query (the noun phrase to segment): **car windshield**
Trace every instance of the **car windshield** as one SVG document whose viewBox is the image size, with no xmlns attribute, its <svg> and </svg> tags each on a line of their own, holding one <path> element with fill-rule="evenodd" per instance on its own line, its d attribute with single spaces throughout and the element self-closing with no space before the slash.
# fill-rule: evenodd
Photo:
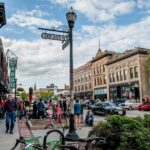
<svg viewBox="0 0 150 150">
<path fill-rule="evenodd" d="M 104 103 L 104 106 L 109 107 L 111 107 L 116 106 L 112 103 Z"/>
</svg>

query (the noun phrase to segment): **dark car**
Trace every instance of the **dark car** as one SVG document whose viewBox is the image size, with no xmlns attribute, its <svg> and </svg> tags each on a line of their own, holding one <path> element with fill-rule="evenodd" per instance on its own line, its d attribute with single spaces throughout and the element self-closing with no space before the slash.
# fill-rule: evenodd
<svg viewBox="0 0 150 150">
<path fill-rule="evenodd" d="M 113 99 L 113 103 L 117 106 L 120 106 L 120 104 L 124 104 L 126 100 L 127 99 L 115 99 L 114 101 Z"/>
<path fill-rule="evenodd" d="M 114 114 L 125 115 L 126 114 L 126 110 L 124 108 L 118 107 L 112 103 L 108 102 L 98 102 L 100 103 L 96 103 L 93 107 L 91 107 L 93 114 L 98 115 L 104 115 L 105 116 L 109 114 Z"/>
</svg>

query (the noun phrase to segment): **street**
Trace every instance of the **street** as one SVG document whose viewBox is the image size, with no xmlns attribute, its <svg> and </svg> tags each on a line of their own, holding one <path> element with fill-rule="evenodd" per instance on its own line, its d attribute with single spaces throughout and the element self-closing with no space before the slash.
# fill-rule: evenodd
<svg viewBox="0 0 150 150">
<path fill-rule="evenodd" d="M 137 116 L 142 117 L 144 117 L 145 114 L 150 114 L 150 111 L 144 111 L 134 110 L 128 111 L 127 109 L 127 113 L 126 116 L 133 117 L 139 117 Z M 105 119 L 105 117 L 103 116 L 94 115 L 94 122 L 97 123 L 99 121 L 104 121 Z M 86 110 L 85 111 L 86 113 Z"/>
</svg>

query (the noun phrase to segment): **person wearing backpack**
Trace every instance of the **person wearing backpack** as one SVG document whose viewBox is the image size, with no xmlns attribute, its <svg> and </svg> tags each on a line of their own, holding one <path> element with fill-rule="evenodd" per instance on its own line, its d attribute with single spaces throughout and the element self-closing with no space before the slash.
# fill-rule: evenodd
<svg viewBox="0 0 150 150">
<path fill-rule="evenodd" d="M 37 105 L 38 113 L 38 117 L 39 119 L 43 119 L 44 117 L 44 112 L 45 106 L 43 102 L 42 103 L 42 99 L 40 99 Z"/>
</svg>

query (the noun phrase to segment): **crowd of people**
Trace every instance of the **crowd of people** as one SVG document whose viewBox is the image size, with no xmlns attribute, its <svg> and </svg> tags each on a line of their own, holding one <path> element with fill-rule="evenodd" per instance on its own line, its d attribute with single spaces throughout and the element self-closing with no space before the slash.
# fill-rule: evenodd
<svg viewBox="0 0 150 150">
<path fill-rule="evenodd" d="M 30 118 L 37 119 L 41 119 L 48 118 L 50 123 L 50 124 L 54 124 L 54 122 L 56 122 L 58 126 L 62 126 L 62 120 L 64 124 L 65 121 L 66 127 L 69 127 L 70 104 L 70 103 L 69 99 L 65 98 L 55 101 L 50 100 L 44 101 L 41 99 L 34 101 L 33 105 L 32 106 L 32 110 L 29 101 L 15 101 L 11 94 L 9 95 L 7 99 L 8 100 L 1 99 L 0 102 L 0 119 L 6 119 L 6 133 L 8 133 L 13 134 L 14 124 L 15 126 L 16 117 L 18 116 L 19 119 L 25 118 L 25 119 L 29 118 L 29 114 L 30 116 Z M 85 118 L 85 121 L 83 116 L 84 110 L 83 112 L 84 108 L 83 100 L 81 100 L 77 99 L 74 103 L 75 126 L 76 129 L 81 129 L 81 125 L 84 121 L 88 126 L 93 126 L 94 117 L 91 110 L 88 110 Z"/>
</svg>

